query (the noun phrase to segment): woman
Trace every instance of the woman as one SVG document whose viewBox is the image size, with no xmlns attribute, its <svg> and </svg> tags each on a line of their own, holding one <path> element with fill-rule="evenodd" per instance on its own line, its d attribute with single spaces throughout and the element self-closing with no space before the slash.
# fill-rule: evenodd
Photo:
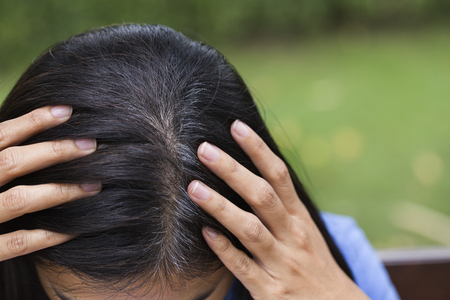
<svg viewBox="0 0 450 300">
<path fill-rule="evenodd" d="M 193 41 L 163 26 L 124 25 L 99 29 L 76 36 L 55 46 L 36 60 L 17 83 L 0 110 L 0 119 L 3 136 L 1 157 L 3 210 L 0 236 L 3 284 L 3 299 L 135 299 L 329 299 L 368 299 L 355 283 L 348 263 L 328 231 L 349 221 L 333 216 L 323 216 L 328 228 L 294 173 L 282 156 L 266 128 L 244 83 L 230 64 L 214 49 Z M 380 263 L 373 258 L 367 264 L 367 273 L 379 272 L 378 281 L 364 291 L 381 290 L 379 299 L 398 299 Z M 354 278 L 357 283 L 362 278 L 358 272 Z M 361 262 L 353 266 L 356 271 Z"/>
</svg>

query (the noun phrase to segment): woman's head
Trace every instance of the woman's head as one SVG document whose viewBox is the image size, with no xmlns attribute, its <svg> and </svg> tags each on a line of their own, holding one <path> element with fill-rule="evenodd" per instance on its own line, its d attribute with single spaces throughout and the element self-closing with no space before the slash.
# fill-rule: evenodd
<svg viewBox="0 0 450 300">
<path fill-rule="evenodd" d="M 205 141 L 217 145 L 254 173 L 259 173 L 249 159 L 234 141 L 229 131 L 232 121 L 241 119 L 256 131 L 277 155 L 282 156 L 270 136 L 250 94 L 241 78 L 221 54 L 211 47 L 190 40 L 181 34 L 162 26 L 123 25 L 95 30 L 73 37 L 55 46 L 35 61 L 18 82 L 0 109 L 0 122 L 22 115 L 36 108 L 49 105 L 72 105 L 74 116 L 67 122 L 27 140 L 27 144 L 50 140 L 82 138 L 97 138 L 98 150 L 92 155 L 18 178 L 2 188 L 4 190 L 21 184 L 102 182 L 103 190 L 99 195 L 24 216 L 1 225 L 1 231 L 6 232 L 21 229 L 43 228 L 52 231 L 71 234 L 77 237 L 64 244 L 38 252 L 25 258 L 28 262 L 38 265 L 40 270 L 62 274 L 66 271 L 76 276 L 83 284 L 116 291 L 157 287 L 175 290 L 187 286 L 190 281 L 216 277 L 224 268 L 202 237 L 201 228 L 207 226 L 226 232 L 221 225 L 192 202 L 186 191 L 187 186 L 193 179 L 199 179 L 245 210 L 252 211 L 242 198 L 199 162 L 196 155 L 198 146 Z M 324 235 L 338 263 L 349 273 L 344 261 L 328 234 L 309 198 L 291 170 L 297 191 Z M 243 249 L 236 238 L 228 234 L 234 243 Z"/>
</svg>

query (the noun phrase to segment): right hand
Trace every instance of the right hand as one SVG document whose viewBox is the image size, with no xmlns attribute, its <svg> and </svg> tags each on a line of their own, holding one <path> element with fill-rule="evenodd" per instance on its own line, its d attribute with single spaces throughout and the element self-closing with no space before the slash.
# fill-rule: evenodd
<svg viewBox="0 0 450 300">
<path fill-rule="evenodd" d="M 32 172 L 88 155 L 96 150 L 96 141 L 92 139 L 69 140 L 45 142 L 23 146 L 16 146 L 33 135 L 67 121 L 71 117 L 72 109 L 68 106 L 42 107 L 20 117 L 0 123 L 0 187 L 16 178 Z M 0 224 L 25 214 L 45 209 L 82 198 L 92 196 L 100 192 L 101 184 L 74 185 L 70 184 L 43 184 L 32 186 L 16 186 L 0 194 Z M 33 230 L 22 230 L 0 235 L 0 261 L 6 260 L 59 244 L 71 240 L 70 236 L 39 229 Z"/>
<path fill-rule="evenodd" d="M 255 215 L 241 209 L 215 191 L 198 181 L 194 181 L 187 187 L 191 199 L 234 234 L 252 255 L 251 257 L 235 247 L 225 235 L 213 230 L 204 229 L 203 234 L 207 243 L 223 263 L 248 290 L 253 299 L 355 299 L 370 300 L 343 271 L 333 257 L 323 236 L 297 193 L 286 164 L 279 158 L 251 128 L 239 121 L 235 121 L 231 127 L 231 134 L 260 172 L 263 177 L 258 176 L 248 170 L 219 148 L 207 143 L 202 143 L 198 150 L 198 156 L 200 161 L 226 183 L 250 205 Z"/>
</svg>

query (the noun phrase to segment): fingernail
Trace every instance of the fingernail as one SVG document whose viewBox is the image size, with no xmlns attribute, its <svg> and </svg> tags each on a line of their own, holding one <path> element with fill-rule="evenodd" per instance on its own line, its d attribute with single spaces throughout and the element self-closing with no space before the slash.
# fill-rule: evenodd
<svg viewBox="0 0 450 300">
<path fill-rule="evenodd" d="M 250 133 L 249 127 L 245 124 L 239 120 L 236 120 L 233 124 L 233 129 L 236 133 L 238 136 L 243 137 L 247 137 Z"/>
<path fill-rule="evenodd" d="M 205 228 L 205 231 L 210 238 L 212 239 L 216 239 L 218 237 L 218 233 L 210 228 Z"/>
<path fill-rule="evenodd" d="M 81 150 L 88 150 L 95 149 L 96 147 L 96 140 L 94 139 L 79 139 L 75 141 L 75 143 L 79 148 Z"/>
<path fill-rule="evenodd" d="M 60 106 L 55 106 L 50 109 L 51 112 L 54 117 L 59 118 L 66 118 L 72 115 L 72 107 L 70 106 L 62 105 L 58 105 Z"/>
<path fill-rule="evenodd" d="M 85 192 L 89 192 L 100 191 L 101 189 L 101 183 L 84 183 L 86 184 L 82 184 L 81 187 Z"/>
<path fill-rule="evenodd" d="M 210 196 L 210 192 L 208 188 L 202 183 L 201 183 L 198 181 L 196 181 L 192 189 L 191 193 L 196 199 L 201 200 L 205 200 L 209 198 Z"/>
<path fill-rule="evenodd" d="M 200 150 L 200 155 L 212 162 L 213 162 L 217 161 L 220 155 L 220 154 L 217 148 L 214 146 L 206 142 L 205 142 L 201 145 Z"/>
</svg>

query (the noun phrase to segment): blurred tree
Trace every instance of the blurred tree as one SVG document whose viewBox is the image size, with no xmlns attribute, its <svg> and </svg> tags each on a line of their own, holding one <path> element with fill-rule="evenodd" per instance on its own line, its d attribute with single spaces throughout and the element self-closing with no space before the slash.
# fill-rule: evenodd
<svg viewBox="0 0 450 300">
<path fill-rule="evenodd" d="M 37 1 L 23 0 L 0 0 L 0 74 L 16 66 L 23 61 L 29 62 L 35 55 L 50 45 L 71 35 L 91 28 L 116 23 L 132 22 L 141 23 L 159 23 L 175 28 L 194 38 L 205 40 L 210 43 L 237 43 L 243 40 L 277 36 L 289 38 L 300 35 L 310 35 L 337 30 L 349 23 L 356 23 L 367 27 L 382 26 L 396 26 L 425 24 L 431 20 L 444 19 L 450 15 L 450 1 L 446 0 L 244 0 L 229 0 L 225 1 L 213 0 L 130 0 L 126 1 L 116 0 L 41 0 Z"/>
</svg>

